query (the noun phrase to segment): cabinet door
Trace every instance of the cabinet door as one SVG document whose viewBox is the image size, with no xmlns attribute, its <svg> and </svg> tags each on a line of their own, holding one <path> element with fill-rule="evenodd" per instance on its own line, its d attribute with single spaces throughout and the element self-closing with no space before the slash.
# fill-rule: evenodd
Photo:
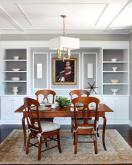
<svg viewBox="0 0 132 165">
<path fill-rule="evenodd" d="M 2 123 L 9 124 L 16 124 L 21 123 L 22 113 L 15 113 L 15 110 L 23 104 L 23 97 L 17 96 L 19 97 L 12 97 L 4 96 L 2 97 L 1 98 L 1 117 Z"/>
<path fill-rule="evenodd" d="M 108 122 L 108 123 L 113 124 L 128 124 L 129 118 L 129 97 L 127 96 L 114 96 L 106 97 L 108 96 L 104 97 L 103 96 L 102 102 L 109 106 L 113 111 L 112 113 L 108 113 L 106 114 Z"/>
</svg>

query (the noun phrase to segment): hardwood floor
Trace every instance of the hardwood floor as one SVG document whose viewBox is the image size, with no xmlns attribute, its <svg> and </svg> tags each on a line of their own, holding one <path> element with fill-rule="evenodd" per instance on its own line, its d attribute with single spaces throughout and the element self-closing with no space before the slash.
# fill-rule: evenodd
<svg viewBox="0 0 132 165">
<path fill-rule="evenodd" d="M 107 129 L 116 129 L 124 138 L 128 144 L 132 147 L 132 127 L 131 127 L 128 125 L 109 125 L 108 124 Z M 21 129 L 21 126 L 19 125 L 0 125 L 0 143 L 6 138 L 13 129 Z M 70 129 L 70 126 L 62 126 L 62 129 Z M 118 165 L 117 163 L 116 165 Z M 100 127 L 101 129 L 101 126 Z"/>
</svg>

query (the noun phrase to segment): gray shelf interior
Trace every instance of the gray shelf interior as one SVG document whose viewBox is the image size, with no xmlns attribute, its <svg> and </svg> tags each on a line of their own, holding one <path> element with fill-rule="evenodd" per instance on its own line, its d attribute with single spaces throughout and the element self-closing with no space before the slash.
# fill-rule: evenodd
<svg viewBox="0 0 132 165">
<path fill-rule="evenodd" d="M 5 78 L 5 80 L 11 80 L 12 77 L 20 77 L 20 81 L 21 80 L 25 81 L 24 80 L 26 81 L 26 74 L 28 73 L 22 73 L 24 72 L 20 73 L 16 73 L 8 72 L 10 73 L 6 73 Z"/>
<path fill-rule="evenodd" d="M 17 86 L 18 88 L 18 94 L 21 95 L 25 95 L 27 92 L 27 83 L 25 82 L 5 82 L 4 84 L 5 90 L 5 94 L 10 95 L 8 94 L 13 94 L 12 89 L 12 87 Z M 26 49 L 7 49 L 5 52 L 5 58 L 3 59 L 7 60 L 9 59 L 13 59 L 14 56 L 19 56 L 19 59 L 23 60 L 21 59 L 27 60 Z M 20 71 L 27 71 L 27 61 L 3 61 L 5 62 L 5 66 L 4 71 L 12 71 L 13 68 L 20 68 Z M 4 75 L 4 80 L 11 80 L 12 77 L 20 77 L 20 80 L 25 81 L 27 80 L 27 73 L 25 72 L 4 72 L 5 76 Z"/>
<path fill-rule="evenodd" d="M 120 95 L 127 95 L 128 93 L 128 51 L 127 50 L 119 49 L 106 49 L 108 50 L 103 50 L 103 61 L 111 61 L 113 57 L 114 58 L 118 60 L 117 61 L 127 62 L 127 63 L 103 63 L 103 71 L 113 71 L 112 67 L 117 67 L 117 71 L 127 71 L 127 72 L 103 72 L 103 83 L 111 83 L 111 80 L 114 79 L 119 80 L 119 83 L 127 83 L 126 85 L 103 85 L 103 94 L 106 95 L 111 95 L 112 93 L 111 89 L 117 89 L 119 90 L 117 94 Z"/>
<path fill-rule="evenodd" d="M 121 73 L 115 72 L 113 73 L 104 73 L 103 78 L 103 82 L 106 83 L 111 83 L 111 80 L 114 79 L 119 80 L 119 83 L 128 83 L 128 73 Z"/>
<path fill-rule="evenodd" d="M 118 62 L 119 61 L 128 61 L 128 59 L 127 50 L 118 49 L 120 50 L 115 49 L 117 50 L 113 49 L 115 50 L 111 49 L 113 50 L 109 49 L 108 50 L 104 50 L 103 53 L 103 61 L 111 61 L 112 58 L 116 58 Z"/>
<path fill-rule="evenodd" d="M 19 59 L 26 59 L 26 49 L 7 49 L 5 53 L 6 53 L 5 58 L 6 59 L 13 59 L 14 56 L 19 56 Z"/>
<path fill-rule="evenodd" d="M 12 86 L 13 87 L 17 86 L 18 88 L 18 95 L 25 95 L 27 90 L 26 87 L 26 82 L 6 82 L 5 85 L 5 94 L 9 95 L 10 93 L 12 95 L 13 94 L 12 90 Z"/>
<path fill-rule="evenodd" d="M 109 63 L 104 63 L 103 66 L 103 71 L 113 71 L 112 67 L 117 67 L 117 71 L 128 71 L 128 64 L 126 63 L 111 63 L 113 64 Z"/>
<path fill-rule="evenodd" d="M 112 90 L 110 89 L 118 89 L 117 95 L 127 95 L 128 93 L 128 85 L 104 85 L 103 88 L 103 94 L 106 95 L 112 95 Z"/>
</svg>

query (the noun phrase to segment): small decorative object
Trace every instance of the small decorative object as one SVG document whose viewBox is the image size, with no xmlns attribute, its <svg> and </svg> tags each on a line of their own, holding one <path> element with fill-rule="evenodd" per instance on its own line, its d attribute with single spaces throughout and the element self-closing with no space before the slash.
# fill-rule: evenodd
<svg viewBox="0 0 132 165">
<path fill-rule="evenodd" d="M 95 89 L 99 87 L 96 87 L 96 82 L 94 80 L 93 84 L 92 84 L 88 82 L 89 87 L 88 87 L 90 94 L 93 92 L 96 94 L 96 93 Z"/>
<path fill-rule="evenodd" d="M 20 68 L 12 68 L 12 71 L 20 71 Z"/>
<path fill-rule="evenodd" d="M 42 79 L 42 64 L 37 64 L 37 79 Z"/>
<path fill-rule="evenodd" d="M 110 81 L 114 84 L 120 83 L 119 82 L 119 80 L 117 79 L 113 79 Z"/>
<path fill-rule="evenodd" d="M 14 81 L 19 81 L 20 79 L 20 77 L 12 77 L 11 80 Z"/>
<path fill-rule="evenodd" d="M 56 108 L 56 104 L 52 104 L 51 107 L 51 108 L 55 109 L 53 108 Z"/>
<path fill-rule="evenodd" d="M 15 60 L 19 60 L 19 56 L 14 56 L 13 59 Z"/>
<path fill-rule="evenodd" d="M 70 58 L 69 60 L 65 60 L 56 58 L 52 58 L 52 62 L 53 66 L 52 68 L 52 72 L 53 78 L 52 76 L 52 81 L 54 85 L 73 85 L 77 84 L 77 58 Z"/>
<path fill-rule="evenodd" d="M 117 68 L 118 67 L 112 67 L 113 71 L 116 72 Z"/>
<path fill-rule="evenodd" d="M 113 61 L 111 62 L 116 62 L 118 60 L 115 58 L 110 59 Z"/>
<path fill-rule="evenodd" d="M 113 95 L 117 95 L 118 89 L 111 89 L 111 90 L 113 94 Z"/>
<path fill-rule="evenodd" d="M 13 86 L 15 87 L 12 87 L 12 91 L 14 95 L 17 95 L 18 94 L 18 90 L 19 91 L 17 86 Z"/>
<path fill-rule="evenodd" d="M 67 106 L 70 106 L 71 104 L 70 100 L 65 97 L 60 96 L 56 98 L 56 102 L 57 102 L 60 108 L 63 108 Z"/>
<path fill-rule="evenodd" d="M 89 63 L 87 65 L 87 74 L 88 78 L 93 78 L 93 64 Z"/>
</svg>

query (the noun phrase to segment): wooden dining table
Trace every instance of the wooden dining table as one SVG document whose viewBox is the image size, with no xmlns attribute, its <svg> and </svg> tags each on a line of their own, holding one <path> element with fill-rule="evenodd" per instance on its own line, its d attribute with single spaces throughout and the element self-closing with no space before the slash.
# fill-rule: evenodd
<svg viewBox="0 0 132 165">
<path fill-rule="evenodd" d="M 51 107 L 47 108 L 47 110 L 46 110 L 42 108 L 41 109 L 39 112 L 39 117 L 43 119 L 43 118 L 47 118 L 62 117 L 74 117 L 74 113 L 72 109 L 71 111 L 71 107 L 59 108 L 60 107 L 54 108 L 49 108 Z M 104 150 L 106 150 L 105 138 L 106 124 L 107 124 L 106 113 L 111 112 L 112 112 L 114 111 L 105 104 L 99 104 L 98 109 L 98 117 L 103 119 L 102 137 L 102 142 Z M 18 108 L 15 112 L 20 113 L 18 112 L 23 112 L 22 123 L 23 132 L 24 136 L 24 146 L 26 146 L 26 124 L 25 119 L 27 115 L 27 112 L 25 111 L 26 107 L 27 106 L 23 104 L 22 106 Z M 90 112 L 90 117 L 94 117 L 95 115 L 95 111 L 93 110 L 88 111 Z M 78 114 L 78 117 L 82 118 L 81 117 L 82 113 Z M 35 119 L 35 113 L 32 113 L 32 114 Z"/>
</svg>

